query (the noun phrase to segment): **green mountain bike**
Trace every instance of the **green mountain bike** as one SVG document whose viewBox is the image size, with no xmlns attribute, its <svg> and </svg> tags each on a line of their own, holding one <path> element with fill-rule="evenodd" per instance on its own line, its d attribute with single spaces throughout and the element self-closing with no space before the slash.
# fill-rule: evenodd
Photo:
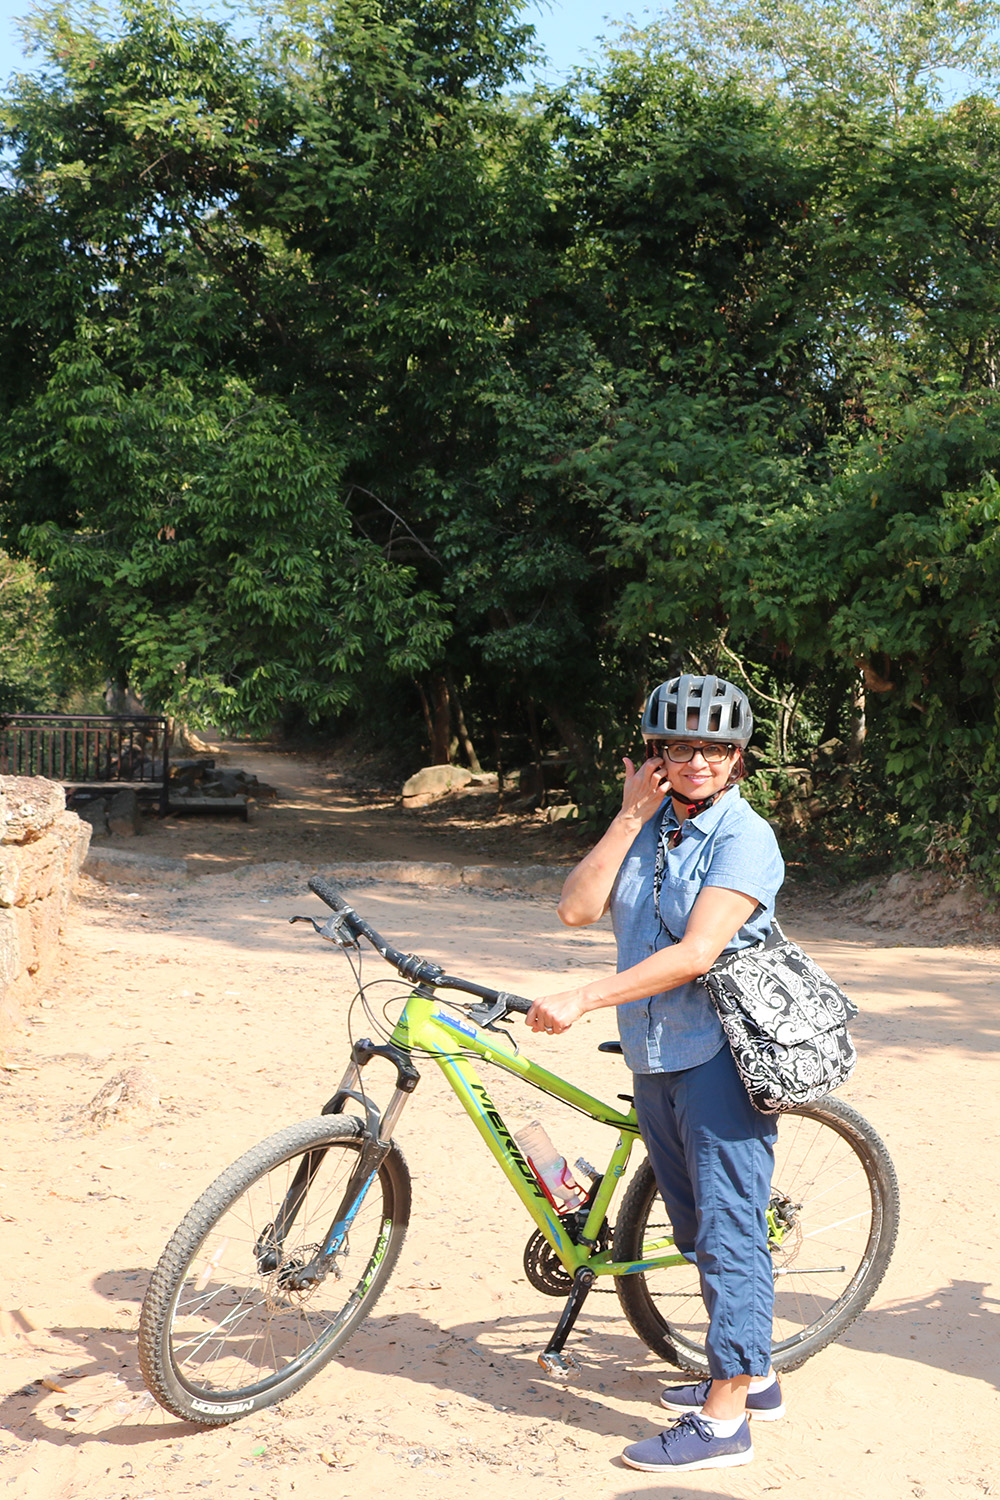
<svg viewBox="0 0 1000 1500">
<path fill-rule="evenodd" d="M 664 1360 L 700 1376 L 708 1372 L 704 1344 L 707 1322 L 695 1268 L 676 1250 L 648 1162 L 642 1157 L 612 1219 L 611 1207 L 639 1138 L 634 1108 L 610 1106 L 519 1053 L 501 1021 L 529 1009 L 531 1001 L 447 974 L 435 963 L 394 950 L 327 882 L 313 877 L 308 885 L 334 912 L 328 919 L 298 918 L 350 954 L 364 938 L 411 986 L 398 1019 L 383 1041 L 358 1040 L 342 1083 L 317 1117 L 289 1126 L 248 1151 L 211 1185 L 180 1223 L 153 1273 L 140 1317 L 139 1356 L 146 1384 L 161 1405 L 180 1418 L 213 1427 L 286 1398 L 322 1369 L 371 1312 L 398 1259 L 411 1208 L 410 1176 L 391 1132 L 420 1078 L 414 1059 L 430 1059 L 439 1067 L 535 1225 L 523 1257 L 531 1284 L 566 1303 L 540 1362 L 551 1375 L 565 1374 L 574 1364 L 563 1349 L 586 1297 L 599 1278 L 611 1278 L 627 1320 L 644 1343 Z M 891 1159 L 879 1136 L 856 1110 L 831 1098 L 782 1115 L 769 1213 L 770 1243 L 776 1282 L 773 1364 L 780 1371 L 794 1368 L 840 1335 L 872 1299 L 890 1260 L 898 1225 L 898 1189 Z M 604 1169 L 592 1170 L 585 1204 L 561 1214 L 533 1170 L 472 1064 L 485 1061 L 610 1128 L 616 1140 Z M 365 1068 L 377 1058 L 395 1070 L 395 1087 L 383 1112 L 375 1106 L 362 1082 Z M 442 991 L 473 996 L 472 1003 L 443 998 Z"/>
</svg>

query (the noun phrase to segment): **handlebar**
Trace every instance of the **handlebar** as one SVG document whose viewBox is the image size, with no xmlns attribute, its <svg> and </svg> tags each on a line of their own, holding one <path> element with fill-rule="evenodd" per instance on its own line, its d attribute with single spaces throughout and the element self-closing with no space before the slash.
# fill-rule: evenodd
<svg viewBox="0 0 1000 1500">
<path fill-rule="evenodd" d="M 364 937 L 390 966 L 394 967 L 404 979 L 416 983 L 425 983 L 434 988 L 458 990 L 488 1002 L 496 1013 L 489 1019 L 495 1019 L 506 1013 L 527 1014 L 534 1002 L 518 995 L 485 987 L 464 979 L 446 974 L 439 965 L 416 955 L 405 955 L 389 943 L 354 910 L 332 883 L 317 875 L 308 880 L 309 888 L 340 917 L 336 927 L 346 929 L 354 939 Z"/>
</svg>

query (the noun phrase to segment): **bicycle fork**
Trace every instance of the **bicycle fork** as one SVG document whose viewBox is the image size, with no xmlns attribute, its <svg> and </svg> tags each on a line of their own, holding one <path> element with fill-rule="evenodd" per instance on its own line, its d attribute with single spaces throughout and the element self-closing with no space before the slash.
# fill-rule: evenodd
<svg viewBox="0 0 1000 1500">
<path fill-rule="evenodd" d="M 391 1147 L 391 1134 L 407 1099 L 417 1085 L 420 1076 L 409 1057 L 393 1045 L 377 1045 L 364 1038 L 353 1046 L 351 1061 L 337 1091 L 320 1112 L 324 1115 L 342 1113 L 348 1101 L 359 1103 L 367 1116 L 359 1157 L 342 1194 L 341 1200 L 321 1248 L 306 1264 L 282 1263 L 282 1246 L 326 1153 L 322 1147 L 310 1152 L 300 1164 L 276 1216 L 257 1239 L 255 1250 L 258 1267 L 263 1273 L 277 1271 L 283 1291 L 303 1291 L 323 1281 L 331 1270 L 336 1270 L 335 1257 L 340 1252 L 370 1184 Z M 397 1072 L 397 1086 L 383 1115 L 360 1089 L 361 1069 L 376 1055 L 394 1062 Z"/>
</svg>

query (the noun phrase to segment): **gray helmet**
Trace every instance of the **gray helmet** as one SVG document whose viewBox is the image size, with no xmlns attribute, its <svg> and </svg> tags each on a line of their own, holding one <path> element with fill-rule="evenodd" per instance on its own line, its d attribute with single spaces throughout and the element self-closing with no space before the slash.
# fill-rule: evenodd
<svg viewBox="0 0 1000 1500">
<path fill-rule="evenodd" d="M 645 739 L 676 739 L 694 736 L 707 741 L 719 741 L 745 748 L 752 735 L 753 718 L 748 699 L 742 691 L 723 679 L 713 676 L 697 676 L 685 674 L 660 685 L 649 696 L 642 718 L 641 731 Z"/>
</svg>

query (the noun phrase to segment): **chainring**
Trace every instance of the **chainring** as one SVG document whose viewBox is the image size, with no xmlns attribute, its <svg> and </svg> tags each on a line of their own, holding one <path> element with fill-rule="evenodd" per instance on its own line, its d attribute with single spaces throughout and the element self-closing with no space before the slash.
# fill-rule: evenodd
<svg viewBox="0 0 1000 1500">
<path fill-rule="evenodd" d="M 529 1239 L 526 1245 L 523 1258 L 524 1269 L 530 1283 L 539 1291 L 552 1297 L 567 1297 L 573 1285 L 572 1279 L 542 1234 L 536 1230 Z"/>
<path fill-rule="evenodd" d="M 530 1283 L 538 1290 L 551 1297 L 567 1297 L 572 1289 L 573 1279 L 540 1231 L 535 1231 L 528 1240 L 523 1257 L 524 1269 Z M 573 1237 L 582 1232 L 586 1217 L 586 1206 L 577 1213 L 566 1217 Z M 599 1234 L 596 1250 L 603 1251 L 610 1247 L 611 1232 L 606 1219 Z M 594 1290 L 612 1290 L 595 1286 Z"/>
</svg>

